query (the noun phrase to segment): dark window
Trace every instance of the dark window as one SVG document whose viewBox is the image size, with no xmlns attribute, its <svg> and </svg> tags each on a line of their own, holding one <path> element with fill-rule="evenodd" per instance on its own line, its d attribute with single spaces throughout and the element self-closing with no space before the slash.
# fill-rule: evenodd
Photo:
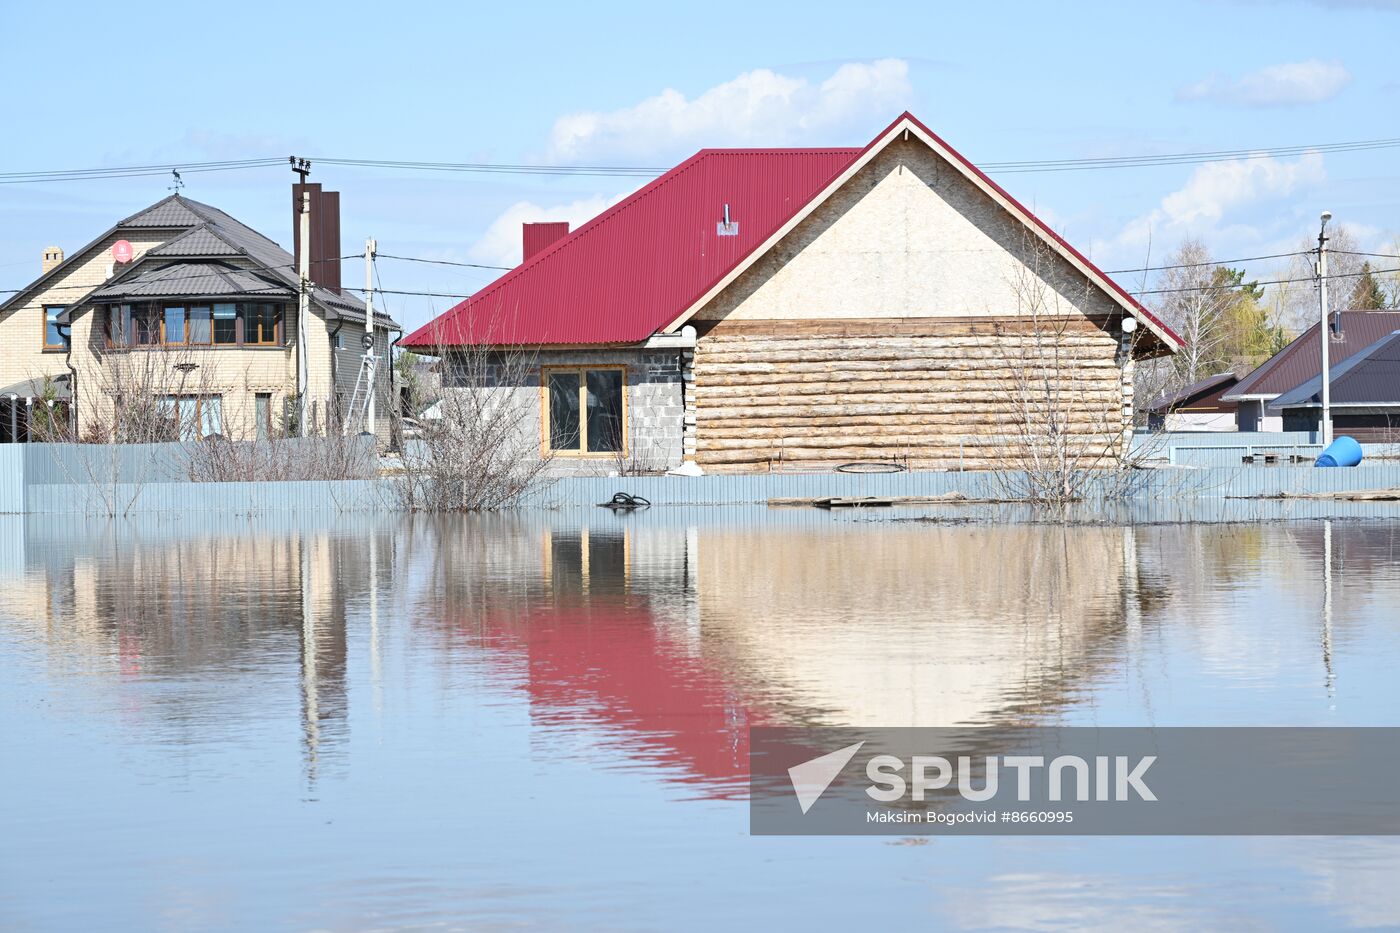
<svg viewBox="0 0 1400 933">
<path fill-rule="evenodd" d="M 546 370 L 549 416 L 549 449 L 559 453 L 610 453 L 625 450 L 624 375 L 620 367 Z"/>
<path fill-rule="evenodd" d="M 132 330 L 132 310 L 130 305 L 112 305 L 107 308 L 108 338 L 108 345 L 114 347 L 129 347 Z"/>
<path fill-rule="evenodd" d="M 587 451 L 592 452 L 613 452 L 623 450 L 623 414 L 622 371 L 613 369 L 588 370 L 586 374 L 587 392 Z"/>
<path fill-rule="evenodd" d="M 44 306 L 45 321 L 44 342 L 44 348 L 57 349 L 66 347 L 67 341 L 60 328 L 58 317 L 65 310 L 65 306 Z"/>
<path fill-rule="evenodd" d="M 256 435 L 257 439 L 262 440 L 269 438 L 271 434 L 271 414 L 272 406 L 270 393 L 256 393 L 255 398 L 255 409 Z"/>
<path fill-rule="evenodd" d="M 213 319 L 213 342 L 218 345 L 227 345 L 236 344 L 238 340 L 237 327 L 237 306 L 231 303 L 214 304 L 212 311 Z"/>
<path fill-rule="evenodd" d="M 132 345 L 145 346 L 151 346 L 158 345 L 161 341 L 161 321 L 158 310 L 147 307 L 138 307 L 132 311 Z"/>
<path fill-rule="evenodd" d="M 579 451 L 580 415 L 579 409 L 580 377 L 579 372 L 551 372 L 548 376 L 549 400 L 549 448 L 558 451 Z"/>
<path fill-rule="evenodd" d="M 247 304 L 244 344 L 271 345 L 277 343 L 277 325 L 280 314 L 280 305 L 267 303 Z"/>
</svg>

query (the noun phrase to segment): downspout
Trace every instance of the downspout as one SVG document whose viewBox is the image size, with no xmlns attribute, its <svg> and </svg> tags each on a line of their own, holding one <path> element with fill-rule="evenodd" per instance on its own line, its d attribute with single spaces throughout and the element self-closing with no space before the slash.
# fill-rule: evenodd
<svg viewBox="0 0 1400 933">
<path fill-rule="evenodd" d="M 330 372 L 331 378 L 330 386 L 331 398 L 327 400 L 329 407 L 332 399 L 337 399 L 338 373 L 338 356 L 336 344 L 336 339 L 343 325 L 343 319 L 337 318 L 336 325 L 329 335 Z M 339 412 L 337 403 L 337 418 L 343 418 L 344 413 Z M 329 417 L 327 423 L 327 430 L 329 434 Z"/>
<path fill-rule="evenodd" d="M 397 372 L 395 364 L 395 351 L 403 335 L 402 331 L 397 331 L 395 337 L 389 342 L 386 362 L 389 372 L 391 412 L 391 422 L 390 439 L 391 451 L 398 451 L 401 445 L 402 425 L 403 412 L 401 394 L 397 385 Z M 392 426 L 397 424 L 397 430 Z"/>
<path fill-rule="evenodd" d="M 71 328 L 72 324 L 70 316 L 69 322 L 60 329 L 65 338 L 65 365 L 70 375 L 69 389 L 70 393 L 70 418 L 72 425 L 73 439 L 76 443 L 79 433 L 78 422 L 78 395 L 77 391 L 78 381 L 77 372 L 71 360 L 72 344 Z"/>
</svg>

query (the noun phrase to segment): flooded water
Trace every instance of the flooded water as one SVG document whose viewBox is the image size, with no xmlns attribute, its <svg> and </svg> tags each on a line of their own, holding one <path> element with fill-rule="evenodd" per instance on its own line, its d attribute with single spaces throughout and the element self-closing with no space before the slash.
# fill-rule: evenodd
<svg viewBox="0 0 1400 933">
<path fill-rule="evenodd" d="M 0 517 L 0 930 L 331 930 L 836 928 L 901 923 L 956 929 L 1311 929 L 1400 927 L 1400 841 L 1364 838 L 785 838 L 748 835 L 746 731 L 750 725 L 1400 725 L 1400 524 L 1381 518 L 1120 526 L 1024 524 L 1005 514 L 965 525 L 764 509 L 656 509 L 631 516 L 560 513 L 521 518 L 187 518 L 94 524 Z"/>
</svg>

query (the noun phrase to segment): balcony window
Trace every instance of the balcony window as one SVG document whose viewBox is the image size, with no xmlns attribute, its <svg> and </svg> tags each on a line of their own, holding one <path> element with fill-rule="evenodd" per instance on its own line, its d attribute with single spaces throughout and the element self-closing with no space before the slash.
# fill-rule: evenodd
<svg viewBox="0 0 1400 933">
<path fill-rule="evenodd" d="M 279 344 L 283 307 L 275 303 L 215 303 L 200 305 L 150 303 L 140 304 L 108 305 L 106 315 L 106 334 L 108 346 L 113 348 L 167 346 L 274 346 Z M 46 331 L 46 341 L 52 336 Z"/>
<path fill-rule="evenodd" d="M 213 342 L 217 345 L 229 345 L 238 343 L 237 324 L 237 305 L 230 303 L 222 303 L 213 305 L 212 313 L 213 317 Z"/>
<path fill-rule="evenodd" d="M 211 307 L 207 306 L 192 306 L 189 310 L 187 326 L 188 330 L 188 343 L 192 345 L 207 345 L 211 343 L 212 327 Z"/>
</svg>

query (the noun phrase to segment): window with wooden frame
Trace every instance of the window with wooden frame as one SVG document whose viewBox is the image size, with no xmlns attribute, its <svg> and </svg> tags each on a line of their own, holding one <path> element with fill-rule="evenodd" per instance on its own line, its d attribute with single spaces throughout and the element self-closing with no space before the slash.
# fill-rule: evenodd
<svg viewBox="0 0 1400 933">
<path fill-rule="evenodd" d="M 230 347 L 239 346 L 280 346 L 284 306 L 276 303 L 212 303 L 170 304 L 154 302 L 108 306 L 106 330 L 108 348 L 176 346 Z"/>
<path fill-rule="evenodd" d="M 44 328 L 43 349 L 64 349 L 67 345 L 67 339 L 62 332 L 62 326 L 57 319 L 65 311 L 65 306 L 44 305 L 43 309 L 44 313 Z"/>
<path fill-rule="evenodd" d="M 604 367 L 542 367 L 542 429 L 545 449 L 554 454 L 568 456 L 609 455 L 627 452 L 627 416 L 625 396 L 625 368 L 620 366 Z"/>
</svg>

